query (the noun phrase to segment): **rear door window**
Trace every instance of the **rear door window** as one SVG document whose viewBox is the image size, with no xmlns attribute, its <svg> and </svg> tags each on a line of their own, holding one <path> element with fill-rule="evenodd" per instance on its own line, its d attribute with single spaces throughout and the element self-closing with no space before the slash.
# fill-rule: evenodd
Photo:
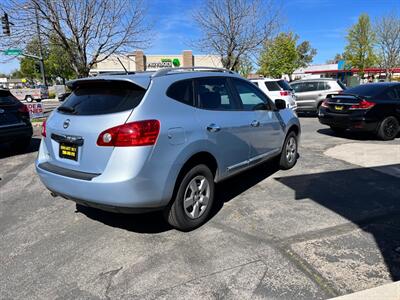
<svg viewBox="0 0 400 300">
<path fill-rule="evenodd" d="M 303 92 L 303 87 L 305 86 L 301 83 L 298 83 L 294 84 L 295 83 L 291 84 L 292 89 L 296 92 L 299 93 L 299 92 Z"/>
<path fill-rule="evenodd" d="M 196 98 L 198 102 L 199 107 L 203 109 L 216 110 L 237 110 L 238 108 L 231 93 L 229 89 L 228 84 L 226 79 L 222 77 L 209 77 L 203 78 L 195 79 L 196 89 Z"/>
<path fill-rule="evenodd" d="M 277 81 L 268 81 L 264 82 L 265 84 L 265 85 L 269 91 L 280 91 L 281 89 L 281 88 Z"/>
<path fill-rule="evenodd" d="M 305 92 L 309 92 L 316 91 L 318 90 L 318 82 L 306 82 L 304 83 L 303 84 L 303 90 L 301 91 Z"/>
<path fill-rule="evenodd" d="M 318 90 L 329 90 L 330 88 L 329 84 L 325 82 L 318 82 L 318 87 L 317 85 Z"/>
<path fill-rule="evenodd" d="M 281 80 L 277 81 L 277 83 L 282 89 L 283 90 L 287 91 L 291 91 L 292 89 L 290 85 L 284 80 Z"/>
<path fill-rule="evenodd" d="M 139 104 L 147 90 L 130 83 L 118 82 L 86 82 L 79 85 L 73 90 L 71 94 L 59 108 L 58 110 L 63 113 L 78 115 L 97 115 L 108 114 L 131 110 Z"/>
<path fill-rule="evenodd" d="M 167 96 L 182 103 L 193 106 L 193 80 L 183 80 L 174 83 L 168 88 L 167 92 Z"/>
</svg>

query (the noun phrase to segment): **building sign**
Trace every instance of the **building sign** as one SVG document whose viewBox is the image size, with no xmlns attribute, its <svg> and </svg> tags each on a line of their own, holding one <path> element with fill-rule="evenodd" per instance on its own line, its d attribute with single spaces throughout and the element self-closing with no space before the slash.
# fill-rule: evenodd
<svg viewBox="0 0 400 300">
<path fill-rule="evenodd" d="M 168 68 L 179 67 L 180 65 L 180 60 L 177 58 L 172 59 L 168 58 L 160 58 L 162 59 L 158 62 L 151 62 L 147 64 L 146 68 L 147 70 L 152 69 L 157 69 Z"/>
<path fill-rule="evenodd" d="M 31 103 L 25 105 L 28 107 L 28 108 L 30 116 L 31 119 L 38 118 L 40 118 L 44 116 L 43 111 L 43 106 L 41 103 L 29 104 Z"/>
</svg>

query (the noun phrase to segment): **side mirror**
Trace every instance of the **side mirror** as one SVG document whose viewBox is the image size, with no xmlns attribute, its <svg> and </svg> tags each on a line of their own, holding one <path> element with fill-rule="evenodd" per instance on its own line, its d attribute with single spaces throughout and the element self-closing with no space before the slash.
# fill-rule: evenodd
<svg viewBox="0 0 400 300">
<path fill-rule="evenodd" d="M 286 102 L 284 100 L 280 99 L 276 99 L 275 101 L 275 105 L 278 110 L 281 110 L 286 109 Z"/>
</svg>

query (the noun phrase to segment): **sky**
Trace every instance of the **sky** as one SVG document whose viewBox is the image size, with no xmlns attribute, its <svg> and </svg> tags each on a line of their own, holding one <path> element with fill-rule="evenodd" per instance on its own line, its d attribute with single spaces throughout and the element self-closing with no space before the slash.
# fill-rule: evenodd
<svg viewBox="0 0 400 300">
<path fill-rule="evenodd" d="M 309 40 L 312 46 L 317 49 L 317 53 L 312 64 L 322 64 L 334 57 L 336 53 L 342 53 L 346 44 L 346 38 L 347 29 L 354 24 L 361 13 L 367 13 L 373 21 L 387 14 L 394 12 L 400 17 L 400 0 L 285 0 L 276 0 L 276 4 L 281 10 L 282 31 L 292 31 L 300 37 L 298 41 Z M 153 25 L 154 35 L 150 47 L 143 50 L 148 54 L 180 54 L 182 50 L 193 49 L 194 54 L 198 53 L 193 47 L 193 41 L 200 36 L 200 32 L 192 19 L 192 15 L 196 8 L 202 5 L 203 0 L 144 0 L 147 5 L 148 17 Z M 19 64 L 17 59 L 13 59 L 3 62 L 6 58 L 0 55 L 0 73 L 8 73 L 18 68 Z M 267 4 L 268 0 L 260 2 Z"/>
</svg>

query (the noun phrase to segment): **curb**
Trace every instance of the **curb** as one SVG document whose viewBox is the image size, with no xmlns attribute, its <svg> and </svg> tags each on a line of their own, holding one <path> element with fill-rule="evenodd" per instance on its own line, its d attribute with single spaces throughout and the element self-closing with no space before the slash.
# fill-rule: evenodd
<svg viewBox="0 0 400 300">
<path fill-rule="evenodd" d="M 330 299 L 331 300 L 375 300 L 379 299 L 390 300 L 400 300 L 400 281 L 387 284 L 373 288 L 346 295 Z"/>
</svg>

